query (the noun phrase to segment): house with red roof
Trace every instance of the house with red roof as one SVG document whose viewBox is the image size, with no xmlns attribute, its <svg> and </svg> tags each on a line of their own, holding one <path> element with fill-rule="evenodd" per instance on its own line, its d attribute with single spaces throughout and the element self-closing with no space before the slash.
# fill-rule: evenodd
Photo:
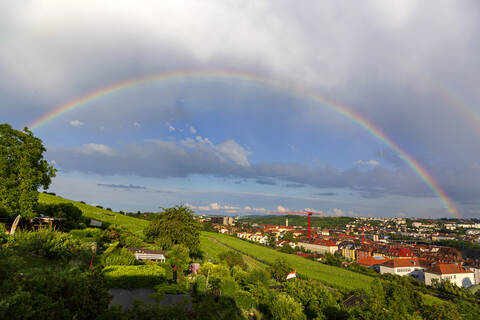
<svg viewBox="0 0 480 320">
<path fill-rule="evenodd" d="M 337 252 L 338 251 L 338 247 L 333 241 L 329 240 L 317 239 L 310 243 L 304 242 L 299 242 L 297 246 L 302 247 L 313 252 L 319 253 L 322 254 L 328 253 L 333 254 Z"/>
<path fill-rule="evenodd" d="M 358 260 L 357 259 L 357 263 L 365 267 L 374 269 L 378 272 L 380 272 L 380 265 L 388 261 L 389 261 L 389 259 L 385 257 L 381 256 L 369 256 L 362 259 Z"/>
<path fill-rule="evenodd" d="M 380 274 L 389 273 L 401 276 L 411 276 L 420 281 L 424 281 L 424 267 L 420 265 L 418 259 L 414 258 L 410 259 L 392 259 L 385 262 L 380 265 Z"/>
<path fill-rule="evenodd" d="M 398 247 L 393 247 L 391 248 L 390 248 L 387 254 L 388 257 L 392 259 L 411 259 L 416 257 L 414 253 L 410 250 L 408 248 Z"/>
<path fill-rule="evenodd" d="M 473 285 L 475 281 L 474 278 L 474 272 L 463 267 L 459 265 L 447 263 L 436 263 L 429 269 L 425 271 L 425 283 L 428 285 L 432 285 L 433 282 L 438 281 L 449 281 L 453 284 L 458 286 L 467 288 Z"/>
</svg>

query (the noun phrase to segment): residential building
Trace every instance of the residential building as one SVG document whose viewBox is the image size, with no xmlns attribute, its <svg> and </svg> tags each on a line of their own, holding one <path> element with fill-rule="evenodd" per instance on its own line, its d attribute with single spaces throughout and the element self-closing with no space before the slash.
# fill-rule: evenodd
<svg viewBox="0 0 480 320">
<path fill-rule="evenodd" d="M 392 259 L 387 261 L 380 265 L 380 274 L 389 273 L 401 276 L 411 276 L 420 281 L 424 281 L 424 267 L 420 266 L 418 259 L 415 258 L 411 259 Z"/>
<path fill-rule="evenodd" d="M 430 286 L 435 280 L 438 281 L 447 280 L 454 284 L 458 286 L 467 288 L 471 286 L 475 283 L 474 272 L 456 264 L 452 264 L 436 263 L 429 269 L 425 271 L 425 283 Z"/>
</svg>

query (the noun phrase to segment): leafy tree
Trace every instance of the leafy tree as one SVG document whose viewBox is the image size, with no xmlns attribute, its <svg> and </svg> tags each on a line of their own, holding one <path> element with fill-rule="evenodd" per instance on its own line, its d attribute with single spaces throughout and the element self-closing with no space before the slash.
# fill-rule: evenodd
<svg viewBox="0 0 480 320">
<path fill-rule="evenodd" d="M 303 312 L 302 304 L 296 301 L 290 296 L 284 293 L 280 293 L 274 296 L 276 297 L 271 301 L 270 310 L 274 319 L 283 320 L 303 320 L 307 318 Z"/>
<path fill-rule="evenodd" d="M 155 243 L 163 249 L 169 249 L 176 244 L 183 244 L 193 253 L 198 252 L 200 242 L 199 237 L 201 226 L 194 218 L 192 210 L 186 206 L 180 205 L 174 207 L 165 209 L 152 220 L 149 225 L 145 228 L 144 232 L 148 240 L 157 242 Z"/>
<path fill-rule="evenodd" d="M 0 124 L 0 207 L 4 208 L 9 218 L 17 214 L 30 218 L 36 217 L 35 208 L 38 202 L 38 188 L 42 187 L 47 190 L 51 182 L 51 178 L 55 177 L 56 170 L 43 159 L 43 154 L 46 150 L 41 140 L 37 138 L 26 128 L 22 131 L 15 130 L 9 124 Z"/>
<path fill-rule="evenodd" d="M 62 223 L 60 225 L 61 230 L 67 231 L 72 229 L 79 228 L 82 221 L 82 211 L 71 203 L 60 203 L 58 204 L 38 204 L 36 211 L 37 213 L 42 214 L 46 216 L 65 219 L 66 220 Z"/>
<path fill-rule="evenodd" d="M 283 258 L 277 258 L 274 262 L 269 268 L 269 270 L 272 276 L 278 281 L 286 281 L 286 277 L 289 273 L 293 271 L 293 269 L 289 263 Z"/>
<path fill-rule="evenodd" d="M 243 259 L 242 255 L 240 253 L 233 251 L 227 251 L 219 254 L 219 259 L 225 261 L 230 268 L 233 268 L 234 266 L 238 266 L 245 270 L 247 269 L 247 265 Z"/>
<path fill-rule="evenodd" d="M 175 266 L 178 268 L 180 268 L 182 272 L 183 272 L 187 271 L 190 263 L 189 250 L 187 247 L 181 244 L 178 244 L 173 246 L 170 251 L 167 252 L 167 261 L 172 267 Z"/>
<path fill-rule="evenodd" d="M 289 231 L 284 234 L 282 239 L 286 241 L 294 242 L 295 240 L 294 234 L 290 231 Z"/>
<path fill-rule="evenodd" d="M 277 241 L 276 237 L 273 233 L 269 233 L 267 237 L 267 245 L 270 247 L 275 248 L 276 246 L 276 241 Z"/>
<path fill-rule="evenodd" d="M 438 303 L 436 304 L 423 306 L 422 311 L 422 315 L 423 319 L 428 320 L 458 320 L 462 319 L 460 315 L 456 309 L 454 305 L 451 305 L 447 303 Z"/>
</svg>

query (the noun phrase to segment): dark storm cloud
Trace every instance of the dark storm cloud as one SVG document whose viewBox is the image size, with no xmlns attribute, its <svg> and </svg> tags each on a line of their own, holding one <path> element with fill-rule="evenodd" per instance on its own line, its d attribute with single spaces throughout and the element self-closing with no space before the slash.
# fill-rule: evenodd
<svg viewBox="0 0 480 320">
<path fill-rule="evenodd" d="M 338 194 L 334 192 L 321 192 L 319 193 L 315 193 L 312 195 L 323 196 L 334 196 Z"/>
<path fill-rule="evenodd" d="M 431 197 L 433 192 L 408 168 L 389 169 L 377 167 L 367 171 L 354 168 L 341 170 L 332 166 L 313 166 L 291 163 L 269 163 L 249 164 L 241 153 L 243 149 L 233 141 L 227 144 L 214 145 L 206 139 L 199 138 L 196 142 L 184 142 L 177 143 L 169 141 L 155 140 L 141 144 L 125 144 L 123 148 L 114 149 L 103 145 L 90 144 L 74 148 L 52 148 L 48 153 L 49 159 L 55 160 L 61 170 L 68 171 L 76 171 L 106 175 L 133 175 L 158 178 L 181 177 L 197 174 L 231 178 L 253 179 L 255 183 L 272 185 L 275 180 L 284 181 L 288 184 L 297 184 L 308 185 L 319 188 L 348 188 L 367 198 L 376 198 L 388 195 L 398 195 L 418 197 Z M 476 177 L 480 177 L 477 168 L 471 168 L 471 170 L 460 172 L 452 170 L 447 171 L 438 169 L 438 176 L 442 172 L 448 176 L 447 180 L 457 182 L 449 183 L 441 181 L 448 191 L 457 187 L 459 182 L 464 183 L 468 175 L 467 184 L 462 188 L 463 192 L 451 192 L 456 199 L 465 201 L 475 196 Z M 476 175 L 471 175 L 473 169 L 477 171 Z M 330 192 L 322 195 L 331 195 Z"/>
<path fill-rule="evenodd" d="M 277 185 L 277 183 L 276 182 L 271 180 L 266 180 L 258 179 L 254 182 L 257 184 L 266 185 Z"/>
<path fill-rule="evenodd" d="M 306 186 L 302 184 L 301 184 L 286 184 L 283 186 L 290 188 L 301 188 Z"/>
<path fill-rule="evenodd" d="M 147 188 L 144 186 L 131 185 L 117 184 L 109 184 L 99 183 L 98 186 L 109 188 L 118 189 L 137 190 L 144 190 Z"/>
</svg>

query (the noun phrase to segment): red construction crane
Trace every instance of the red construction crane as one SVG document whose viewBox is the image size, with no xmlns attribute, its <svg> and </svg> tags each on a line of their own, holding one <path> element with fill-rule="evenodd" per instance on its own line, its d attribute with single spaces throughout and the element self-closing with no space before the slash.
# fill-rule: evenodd
<svg viewBox="0 0 480 320">
<path fill-rule="evenodd" d="M 301 211 L 295 212 L 277 211 L 272 211 L 269 213 L 280 214 L 288 214 L 299 215 L 303 215 L 307 214 L 308 216 L 308 237 L 310 240 L 311 236 L 311 216 L 314 215 L 322 216 L 322 213 L 316 212 Z"/>
</svg>

